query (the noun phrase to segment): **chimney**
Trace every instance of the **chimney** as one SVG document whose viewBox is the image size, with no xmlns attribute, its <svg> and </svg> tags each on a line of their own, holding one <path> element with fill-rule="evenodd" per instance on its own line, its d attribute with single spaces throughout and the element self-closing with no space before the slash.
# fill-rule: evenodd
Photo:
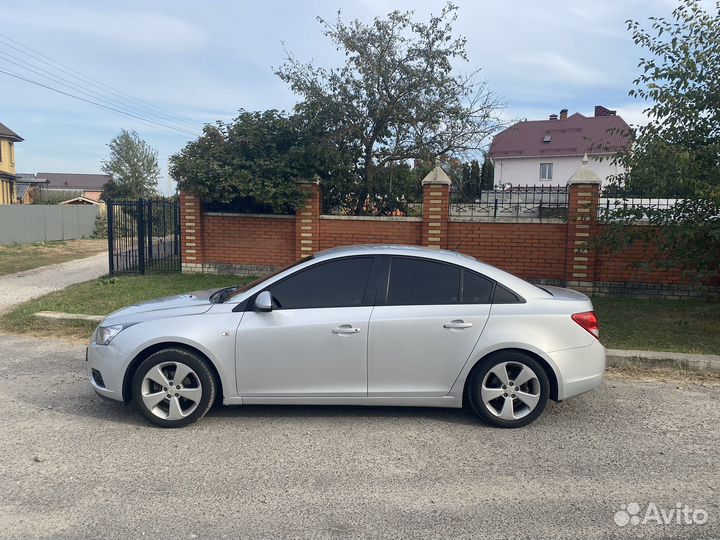
<svg viewBox="0 0 720 540">
<path fill-rule="evenodd" d="M 549 116 L 549 120 L 556 120 L 558 119 L 558 115 L 556 114 L 552 114 Z"/>
<path fill-rule="evenodd" d="M 594 115 L 595 117 L 614 116 L 616 115 L 616 110 L 610 110 L 601 105 L 597 105 L 595 106 Z"/>
<path fill-rule="evenodd" d="M 565 108 L 561 110 L 560 113 L 559 119 L 562 120 L 566 120 L 568 116 L 568 109 Z"/>
</svg>

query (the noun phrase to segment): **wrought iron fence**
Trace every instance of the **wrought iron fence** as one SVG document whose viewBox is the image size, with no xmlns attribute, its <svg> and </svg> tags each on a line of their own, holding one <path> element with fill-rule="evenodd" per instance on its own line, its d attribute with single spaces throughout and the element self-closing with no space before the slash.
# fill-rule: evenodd
<svg viewBox="0 0 720 540">
<path fill-rule="evenodd" d="M 135 200 L 112 200 L 107 202 L 109 274 L 128 273 L 138 273 L 143 274 L 148 270 L 179 271 L 181 266 L 180 253 L 180 231 L 179 204 L 176 198 L 155 198 Z"/>
<path fill-rule="evenodd" d="M 636 220 L 646 220 L 650 219 L 651 215 L 658 211 L 668 210 L 678 205 L 683 203 L 686 199 L 678 198 L 653 198 L 631 197 L 601 197 L 599 201 L 598 212 L 598 219 L 606 221 L 616 219 L 620 217 L 626 218 L 631 217 Z"/>
<path fill-rule="evenodd" d="M 450 216 L 454 218 L 483 219 L 501 219 L 505 218 L 516 219 L 566 219 L 568 210 L 568 189 L 564 186 L 518 186 L 510 188 L 482 191 L 476 196 L 471 198 L 455 192 L 451 193 Z"/>
</svg>

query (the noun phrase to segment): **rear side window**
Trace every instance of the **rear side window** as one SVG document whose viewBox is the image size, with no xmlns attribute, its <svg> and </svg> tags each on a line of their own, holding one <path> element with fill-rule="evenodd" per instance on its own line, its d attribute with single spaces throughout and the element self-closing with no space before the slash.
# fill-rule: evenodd
<svg viewBox="0 0 720 540">
<path fill-rule="evenodd" d="M 495 281 L 470 271 L 464 269 L 463 274 L 463 279 L 461 301 L 464 304 L 489 304 L 492 300 Z"/>
<path fill-rule="evenodd" d="M 458 303 L 460 288 L 460 275 L 461 269 L 458 267 L 428 260 L 408 258 L 395 257 L 391 260 L 387 301 L 387 305 L 437 305 Z"/>
<path fill-rule="evenodd" d="M 372 264 L 372 257 L 354 257 L 345 259 L 340 259 L 316 265 L 289 277 L 277 284 L 270 287 L 274 303 L 278 309 L 297 309 L 343 307 L 354 307 L 363 305 L 363 300 Z"/>
</svg>

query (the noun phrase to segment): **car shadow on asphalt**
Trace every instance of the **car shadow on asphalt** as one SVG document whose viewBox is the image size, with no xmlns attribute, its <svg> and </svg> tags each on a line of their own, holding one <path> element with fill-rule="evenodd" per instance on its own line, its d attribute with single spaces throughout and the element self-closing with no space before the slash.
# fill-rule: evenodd
<svg viewBox="0 0 720 540">
<path fill-rule="evenodd" d="M 392 421 L 397 420 L 439 422 L 450 424 L 492 428 L 482 423 L 468 406 L 461 408 L 402 407 L 337 405 L 257 405 L 223 406 L 217 404 L 207 414 L 207 419 L 218 420 L 269 420 L 303 421 L 311 419 L 355 419 L 360 422 L 365 421 Z M 135 426 L 151 426 L 132 405 L 100 398 L 91 391 L 78 388 L 78 392 L 71 392 L 60 400 L 54 399 L 50 400 L 44 394 L 24 393 L 15 396 L 43 413 L 50 412 L 64 414 L 82 418 L 90 418 L 104 422 L 125 424 Z M 564 422 L 579 415 L 584 416 L 584 399 L 582 398 L 559 404 L 550 401 L 545 412 L 533 425 L 556 423 L 560 418 Z"/>
<path fill-rule="evenodd" d="M 360 420 L 400 419 L 417 420 L 424 420 L 467 425 L 483 425 L 469 408 L 390 407 L 384 406 L 325 405 L 244 405 L 240 406 L 216 406 L 208 413 L 208 417 L 219 418 L 245 418 L 257 420 L 298 419 L 339 419 L 352 418 Z"/>
</svg>

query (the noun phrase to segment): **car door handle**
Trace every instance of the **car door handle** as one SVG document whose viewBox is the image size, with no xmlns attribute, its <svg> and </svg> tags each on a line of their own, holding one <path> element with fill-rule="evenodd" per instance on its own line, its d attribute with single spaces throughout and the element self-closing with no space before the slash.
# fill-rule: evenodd
<svg viewBox="0 0 720 540">
<path fill-rule="evenodd" d="M 359 333 L 361 329 L 357 327 L 354 327 L 348 324 L 344 325 L 341 325 L 336 328 L 332 329 L 332 333 L 345 335 L 346 334 L 352 334 Z"/>
<path fill-rule="evenodd" d="M 462 321 L 464 320 L 454 320 L 442 326 L 447 329 L 463 329 L 472 327 L 474 323 L 466 322 Z"/>
</svg>

